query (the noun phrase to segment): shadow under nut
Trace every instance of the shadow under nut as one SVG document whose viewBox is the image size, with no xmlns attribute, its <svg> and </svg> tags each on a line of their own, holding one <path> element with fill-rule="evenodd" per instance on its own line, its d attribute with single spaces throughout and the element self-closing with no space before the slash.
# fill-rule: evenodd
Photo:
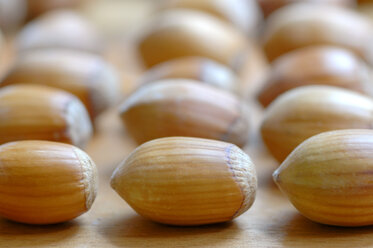
<svg viewBox="0 0 373 248">
<path fill-rule="evenodd" d="M 189 80 L 181 80 L 175 83 L 175 80 L 164 80 L 143 86 L 136 91 L 124 102 L 120 108 L 120 115 L 127 129 L 132 137 L 140 144 L 149 140 L 162 137 L 175 136 L 187 136 L 213 139 L 225 141 L 241 146 L 245 145 L 248 139 L 249 125 L 245 110 L 243 104 L 233 95 L 227 92 Z"/>
</svg>

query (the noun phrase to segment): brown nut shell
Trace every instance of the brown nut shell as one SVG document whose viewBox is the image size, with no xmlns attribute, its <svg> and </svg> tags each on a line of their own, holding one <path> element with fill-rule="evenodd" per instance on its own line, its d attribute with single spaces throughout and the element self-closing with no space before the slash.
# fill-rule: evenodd
<svg viewBox="0 0 373 248">
<path fill-rule="evenodd" d="M 294 4 L 283 8 L 275 13 L 268 19 L 268 24 L 264 36 L 264 49 L 268 59 L 272 61 L 283 54 L 299 48 L 315 45 L 329 45 L 346 48 L 352 51 L 364 59 L 371 64 L 373 64 L 373 49 L 371 45 L 373 40 L 373 26 L 371 21 L 366 17 L 358 13 L 348 9 L 334 6 L 306 4 Z"/>
<path fill-rule="evenodd" d="M 274 61 L 270 72 L 258 95 L 259 102 L 266 108 L 272 101 L 285 92 L 294 88 L 309 85 L 327 85 L 345 88 L 353 90 L 373 97 L 373 87 L 372 83 L 373 77 L 372 72 L 367 64 L 353 53 L 347 50 L 335 47 L 325 46 L 312 46 L 310 47 L 301 48 L 283 55 Z"/>
<path fill-rule="evenodd" d="M 261 134 L 264 142 L 271 154 L 281 163 L 298 145 L 311 136 L 328 131 L 342 129 L 371 129 L 373 121 L 373 99 L 360 94 L 340 88 L 328 86 L 307 86 L 294 89 L 278 97 L 268 108 L 261 126 Z"/>
<path fill-rule="evenodd" d="M 278 169 L 274 172 L 273 176 L 276 183 L 287 196 L 294 206 L 306 217 L 317 222 L 330 225 L 345 226 L 364 226 L 373 224 L 373 191 L 372 183 L 373 179 L 372 172 L 373 168 L 373 130 L 339 130 L 320 134 L 310 138 L 297 147 Z"/>
<path fill-rule="evenodd" d="M 139 214 L 154 221 L 166 224 L 187 226 L 208 224 L 229 221 L 245 212 L 253 203 L 255 198 L 257 183 L 255 168 L 248 155 L 234 145 L 218 141 L 203 139 L 183 137 L 169 137 L 150 141 L 140 146 L 114 171 L 111 181 L 111 185 L 122 198 Z"/>
<path fill-rule="evenodd" d="M 55 141 L 72 144 L 81 147 L 85 146 L 92 133 L 92 126 L 87 112 L 82 103 L 74 96 L 66 92 L 45 86 L 29 85 L 18 85 L 5 87 L 0 89 L 0 144 L 12 141 L 23 140 L 44 140 Z"/>
<path fill-rule="evenodd" d="M 141 87 L 135 92 L 124 102 L 120 108 L 120 115 L 129 133 L 135 140 L 138 144 L 157 138 L 172 136 L 187 136 L 214 139 L 230 142 L 242 147 L 247 142 L 249 125 L 243 104 L 239 99 L 232 94 L 191 80 L 180 80 L 177 83 L 175 79 L 155 82 Z"/>
<path fill-rule="evenodd" d="M 28 23 L 20 32 L 16 40 L 18 51 L 23 52 L 39 49 L 62 48 L 85 51 L 95 53 L 101 53 L 103 49 L 103 43 L 100 35 L 93 25 L 77 13 L 67 10 L 60 10 L 49 12 Z"/>
<path fill-rule="evenodd" d="M 19 141 L 5 144 L 0 146 L 0 183 L 1 187 L 0 196 L 0 216 L 14 221 L 31 224 L 51 224 L 58 223 L 70 220 L 80 215 L 89 210 L 96 196 L 98 178 L 95 164 L 85 152 L 71 145 L 54 142 L 44 141 Z"/>
<path fill-rule="evenodd" d="M 42 50 L 31 51 L 19 57 L 13 66 L 0 82 L 0 86 L 4 86 L 16 84 L 36 84 L 49 86 L 62 89 L 73 94 L 79 98 L 86 107 L 93 121 L 102 112 L 115 103 L 118 97 L 119 87 L 119 78 L 118 74 L 111 65 L 98 56 L 80 51 L 74 51 L 62 49 Z"/>
<path fill-rule="evenodd" d="M 46 12 L 54 10 L 60 8 L 69 8 L 74 7 L 83 2 L 85 0 L 27 0 L 27 7 L 29 17 L 33 18 L 34 17 L 38 16 Z"/>
<path fill-rule="evenodd" d="M 278 9 L 285 6 L 289 4 L 300 3 L 300 2 L 304 3 L 321 4 L 339 5 L 342 6 L 354 6 L 355 4 L 355 0 L 257 0 L 262 9 L 263 13 L 266 17 Z"/>
<path fill-rule="evenodd" d="M 140 82 L 141 84 L 155 82 L 164 79 L 191 79 L 219 88 L 236 93 L 238 93 L 239 81 L 234 72 L 229 68 L 222 64 L 218 63 L 206 58 L 198 57 L 186 57 L 171 60 L 157 65 L 150 69 L 141 77 Z"/>
<path fill-rule="evenodd" d="M 183 57 L 194 56 L 205 57 L 226 65 L 231 66 L 235 58 L 244 48 L 250 44 L 246 37 L 232 27 L 216 18 L 196 11 L 188 10 L 174 10 L 164 12 L 154 19 L 142 32 L 138 40 L 138 51 L 144 65 L 148 68 L 160 63 L 173 59 Z"/>
</svg>

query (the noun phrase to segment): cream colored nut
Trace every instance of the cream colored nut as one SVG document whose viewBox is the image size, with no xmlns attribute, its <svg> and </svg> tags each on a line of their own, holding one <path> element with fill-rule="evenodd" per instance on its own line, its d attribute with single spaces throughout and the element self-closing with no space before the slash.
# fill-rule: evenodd
<svg viewBox="0 0 373 248">
<path fill-rule="evenodd" d="M 141 77 L 140 82 L 141 84 L 148 83 L 164 79 L 191 79 L 232 92 L 238 93 L 239 81 L 234 72 L 226 66 L 206 58 L 198 57 L 186 57 L 184 58 L 174 59 L 157 65 L 150 69 Z"/>
<path fill-rule="evenodd" d="M 340 88 L 328 86 L 307 86 L 297 88 L 286 93 L 277 98 L 268 108 L 261 126 L 261 134 L 264 142 L 271 154 L 281 163 L 298 145 L 311 136 L 327 131 L 342 129 L 371 129 L 373 118 L 373 103 L 372 99 L 360 94 Z"/>
<path fill-rule="evenodd" d="M 371 21 L 366 17 L 348 9 L 334 6 L 307 4 L 294 4 L 283 8 L 272 15 L 268 20 L 268 24 L 264 34 L 264 49 L 267 56 L 270 61 L 290 51 L 307 46 L 318 45 L 329 45 L 346 48 L 354 52 L 373 65 L 373 53 L 372 42 L 373 26 Z"/>
<path fill-rule="evenodd" d="M 239 99 L 232 94 L 201 83 L 190 80 L 184 80 L 170 79 L 145 85 L 132 94 L 120 107 L 120 114 L 130 135 L 140 144 L 152 139 L 171 136 L 187 136 L 213 139 L 225 141 L 241 146 L 247 142 L 249 125 L 243 104 Z"/>
<path fill-rule="evenodd" d="M 156 222 L 175 225 L 199 225 L 229 221 L 245 212 L 253 203 L 255 198 L 257 183 L 255 168 L 248 155 L 234 145 L 228 143 L 212 140 L 182 137 L 173 137 L 154 140 L 146 143 L 137 148 L 114 172 L 111 181 L 111 185 L 122 198 L 139 214 Z"/>
<path fill-rule="evenodd" d="M 63 49 L 49 49 L 47 50 L 36 50 L 20 55 L 13 66 L 0 82 L 0 86 L 19 84 L 36 84 L 49 86 L 62 89 L 71 93 L 78 97 L 83 103 L 87 109 L 93 121 L 98 115 L 116 102 L 118 98 L 120 81 L 118 74 L 113 67 L 99 56 L 80 51 L 74 51 Z"/>
<path fill-rule="evenodd" d="M 0 216 L 14 221 L 31 224 L 50 224 L 62 222 L 70 220 L 80 215 L 89 210 L 96 196 L 98 179 L 97 174 L 96 167 L 94 163 L 85 152 L 71 145 L 54 142 L 44 141 L 18 141 L 5 144 L 0 146 L 0 183 L 1 187 L 0 196 Z"/>
<path fill-rule="evenodd" d="M 348 50 L 330 46 L 313 46 L 303 48 L 284 54 L 273 62 L 272 67 L 267 79 L 258 95 L 258 99 L 265 108 L 275 99 L 280 95 L 291 89 L 307 85 L 326 85 L 342 87 L 368 95 L 373 97 L 373 88 L 372 83 L 373 77 L 372 72 L 368 65 L 360 58 Z"/>
<path fill-rule="evenodd" d="M 87 112 L 82 103 L 74 96 L 66 92 L 45 86 L 31 85 L 17 85 L 5 87 L 0 89 L 0 144 L 12 141 L 23 140 L 45 140 L 62 142 L 84 147 L 91 136 L 92 132 L 92 126 Z"/>
<path fill-rule="evenodd" d="M 205 1 L 197 0 L 168 0 L 163 8 L 176 8 L 189 9 L 201 11 L 212 15 L 232 25 L 237 28 L 251 37 L 257 36 L 262 20 L 262 14 L 256 1 L 238 0 L 232 0 L 228 1 L 224 0 L 203 0 Z"/>
<path fill-rule="evenodd" d="M 253 45 L 245 36 L 232 27 L 216 18 L 197 11 L 187 10 L 173 10 L 164 12 L 150 22 L 143 30 L 138 39 L 138 51 L 141 59 L 146 67 L 151 67 L 157 64 L 173 59 L 183 57 L 194 56 L 205 57 L 226 65 L 231 66 L 234 62 L 236 58 L 247 46 Z"/>
<path fill-rule="evenodd" d="M 276 183 L 287 196 L 292 203 L 303 215 L 312 220 L 320 223 L 341 226 L 361 226 L 373 224 L 373 186 L 372 188 L 373 177 L 372 173 L 373 167 L 373 130 L 339 130 L 320 134 L 310 138 L 297 147 L 278 169 L 274 172 L 273 176 Z"/>
<path fill-rule="evenodd" d="M 19 51 L 22 52 L 38 49 L 63 48 L 86 51 L 94 53 L 101 53 L 103 49 L 103 41 L 97 30 L 90 23 L 77 13 L 66 10 L 59 10 L 50 12 L 49 12 L 28 23 L 20 32 L 16 40 L 17 46 Z"/>
</svg>

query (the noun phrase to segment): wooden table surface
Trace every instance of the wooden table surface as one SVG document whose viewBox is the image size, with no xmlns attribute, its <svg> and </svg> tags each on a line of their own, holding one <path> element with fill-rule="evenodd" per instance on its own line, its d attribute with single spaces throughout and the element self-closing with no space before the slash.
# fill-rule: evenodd
<svg viewBox="0 0 373 248">
<path fill-rule="evenodd" d="M 248 102 L 252 124 L 250 144 L 244 149 L 254 161 L 258 173 L 259 187 L 255 203 L 247 212 L 235 220 L 227 223 L 196 227 L 174 227 L 154 223 L 139 216 L 112 190 L 109 183 L 112 172 L 115 168 L 135 147 L 119 119 L 116 108 L 109 110 L 99 118 L 96 132 L 86 150 L 96 163 L 99 170 L 99 192 L 92 209 L 87 213 L 72 221 L 62 224 L 43 226 L 24 225 L 0 219 L 0 247 L 152 247 L 309 247 L 373 247 L 373 227 L 355 228 L 344 228 L 327 226 L 314 223 L 308 220 L 298 213 L 272 182 L 271 174 L 278 165 L 269 155 L 263 146 L 258 135 L 258 128 L 262 115 L 262 111 L 255 102 Z M 123 88 L 124 93 L 128 93 L 133 87 L 132 81 L 135 72 L 124 68 L 126 61 L 122 61 L 113 55 L 112 60 L 117 66 L 123 68 L 122 73 L 125 77 Z"/>
</svg>

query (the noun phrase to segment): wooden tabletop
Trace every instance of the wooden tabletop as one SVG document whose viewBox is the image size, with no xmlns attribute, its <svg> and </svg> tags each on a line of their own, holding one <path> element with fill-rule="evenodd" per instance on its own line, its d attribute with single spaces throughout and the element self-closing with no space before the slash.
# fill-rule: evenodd
<svg viewBox="0 0 373 248">
<path fill-rule="evenodd" d="M 137 215 L 111 188 L 109 183 L 111 175 L 116 166 L 136 147 L 128 135 L 119 118 L 115 107 L 108 111 L 99 118 L 97 129 L 86 150 L 99 167 L 99 192 L 91 210 L 87 213 L 70 222 L 54 225 L 43 226 L 25 225 L 0 219 L 0 247 L 130 247 L 255 247 L 373 247 L 373 227 L 355 228 L 344 228 L 321 225 L 310 221 L 299 214 L 277 188 L 272 181 L 271 175 L 278 165 L 270 156 L 262 145 L 258 133 L 258 129 L 262 116 L 262 109 L 253 101 L 248 101 L 252 126 L 250 143 L 245 149 L 255 163 L 258 174 L 259 188 L 254 205 L 244 214 L 235 220 L 227 223 L 195 227 L 175 227 L 153 223 Z M 109 57 L 121 70 L 124 77 L 123 88 L 124 95 L 130 92 L 134 86 L 134 80 L 136 73 L 131 68 L 129 61 L 121 61 L 121 57 L 114 52 Z"/>
</svg>

